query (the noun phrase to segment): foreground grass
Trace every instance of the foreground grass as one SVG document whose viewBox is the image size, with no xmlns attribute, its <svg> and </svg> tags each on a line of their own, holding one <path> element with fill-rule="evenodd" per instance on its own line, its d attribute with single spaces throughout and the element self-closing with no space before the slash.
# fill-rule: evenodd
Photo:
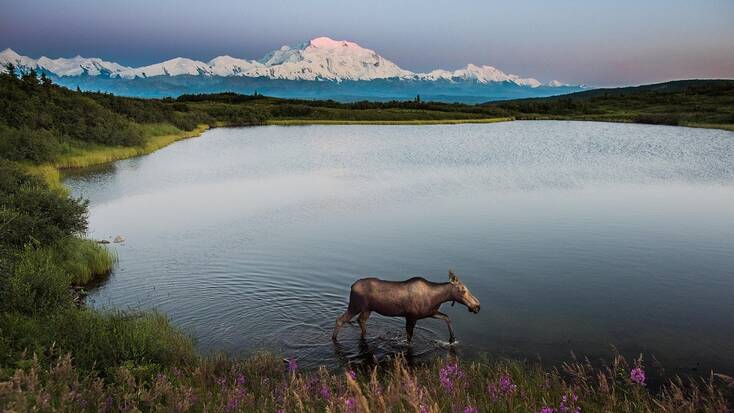
<svg viewBox="0 0 734 413">
<path fill-rule="evenodd" d="M 438 359 L 423 365 L 410 367 L 400 358 L 385 366 L 362 369 L 299 371 L 296 359 L 286 363 L 265 352 L 243 360 L 215 358 L 171 368 L 147 370 L 124 366 L 110 370 L 106 380 L 77 369 L 71 356 L 62 356 L 50 367 L 45 368 L 35 359 L 27 360 L 24 368 L 17 369 L 0 380 L 0 407 L 7 411 L 72 412 L 143 411 L 192 412 L 420 412 L 526 412 L 555 413 L 604 412 L 726 412 L 731 410 L 731 377 L 713 375 L 704 380 L 686 382 L 679 379 L 669 382 L 656 391 L 648 390 L 642 359 L 630 365 L 618 356 L 607 367 L 596 369 L 586 363 L 575 362 L 564 365 L 561 370 L 545 370 L 540 367 L 509 360 L 466 363 L 451 359 Z"/>
<path fill-rule="evenodd" d="M 501 118 L 488 118 L 466 119 L 429 119 L 407 120 L 343 120 L 321 119 L 274 119 L 267 121 L 267 124 L 276 125 L 438 125 L 443 124 L 490 123 L 505 122 L 515 120 L 510 117 L 503 117 Z"/>
</svg>

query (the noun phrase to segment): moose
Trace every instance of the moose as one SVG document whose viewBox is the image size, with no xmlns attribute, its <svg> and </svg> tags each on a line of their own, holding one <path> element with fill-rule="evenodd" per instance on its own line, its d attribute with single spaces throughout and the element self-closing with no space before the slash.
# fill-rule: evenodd
<svg viewBox="0 0 734 413">
<path fill-rule="evenodd" d="M 366 323 L 372 311 L 385 316 L 396 317 L 405 317 L 406 323 L 407 342 L 411 342 L 415 325 L 418 320 L 426 318 L 433 318 L 446 321 L 449 332 L 449 343 L 455 343 L 455 338 L 451 321 L 447 315 L 439 311 L 441 304 L 451 301 L 453 306 L 455 302 L 463 303 L 471 313 L 478 313 L 480 309 L 480 302 L 459 279 L 453 272 L 449 270 L 449 283 L 435 283 L 420 277 L 411 278 L 405 281 L 387 281 L 376 278 L 364 278 L 357 281 L 351 286 L 349 305 L 344 314 L 337 318 L 332 336 L 332 340 L 336 341 L 339 331 L 344 323 L 350 322 L 357 314 L 363 340 L 366 333 Z"/>
</svg>

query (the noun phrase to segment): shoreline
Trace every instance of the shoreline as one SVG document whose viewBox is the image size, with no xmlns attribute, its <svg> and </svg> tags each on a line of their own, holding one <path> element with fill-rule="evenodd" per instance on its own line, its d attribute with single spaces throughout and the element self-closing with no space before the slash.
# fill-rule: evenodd
<svg viewBox="0 0 734 413">
<path fill-rule="evenodd" d="M 480 118 L 458 119 L 427 119 L 405 120 L 341 120 L 297 119 L 268 120 L 264 123 L 267 125 L 295 126 L 302 125 L 439 125 L 446 124 L 450 125 L 457 124 L 485 124 L 514 121 L 514 117 L 501 117 L 499 118 Z"/>
<path fill-rule="evenodd" d="M 66 169 L 75 169 L 96 166 L 149 154 L 181 140 L 199 137 L 206 131 L 214 128 L 231 126 L 220 122 L 210 124 L 200 124 L 193 130 L 150 137 L 144 146 L 139 147 L 107 146 L 93 146 L 79 149 L 74 153 L 63 156 L 54 162 L 37 165 L 26 164 L 25 167 L 30 174 L 40 177 L 54 190 L 67 191 L 61 182 L 61 172 Z M 269 120 L 260 125 L 252 126 L 298 126 L 321 125 L 432 125 L 487 124 L 517 121 L 568 121 L 591 122 L 627 123 L 632 124 L 683 127 L 720 130 L 734 132 L 734 125 L 722 124 L 700 124 L 672 125 L 641 123 L 623 119 L 577 119 L 562 117 L 542 117 L 527 119 L 508 117 L 500 118 L 442 119 L 404 120 L 339 120 L 317 119 L 297 119 Z"/>
</svg>

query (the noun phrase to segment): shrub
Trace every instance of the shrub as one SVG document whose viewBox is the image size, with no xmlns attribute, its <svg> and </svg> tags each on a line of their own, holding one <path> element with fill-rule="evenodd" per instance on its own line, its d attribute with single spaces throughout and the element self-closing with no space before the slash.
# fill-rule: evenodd
<svg viewBox="0 0 734 413">
<path fill-rule="evenodd" d="M 70 307 L 72 303 L 69 287 L 69 275 L 57 263 L 50 251 L 43 249 L 34 249 L 28 246 L 20 256 L 12 274 L 3 283 L 4 287 L 0 289 L 1 304 L 0 309 L 6 312 L 15 312 L 25 315 L 32 316 L 47 315 L 59 310 Z"/>
<path fill-rule="evenodd" d="M 26 127 L 18 129 L 5 127 L 0 124 L 0 152 L 4 158 L 17 161 L 28 161 L 38 163 L 50 161 L 54 159 L 61 150 L 61 146 L 55 134 L 45 129 L 32 130 Z"/>
</svg>

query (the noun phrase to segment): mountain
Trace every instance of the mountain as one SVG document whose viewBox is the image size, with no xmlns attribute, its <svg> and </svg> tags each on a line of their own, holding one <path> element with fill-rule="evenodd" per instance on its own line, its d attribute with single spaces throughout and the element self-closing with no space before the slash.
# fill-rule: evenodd
<svg viewBox="0 0 734 413">
<path fill-rule="evenodd" d="M 78 76 L 87 75 L 91 76 L 108 75 L 131 69 L 131 68 L 112 62 L 105 61 L 98 58 L 86 58 L 79 56 L 71 58 L 65 58 L 51 59 L 44 56 L 36 60 L 26 56 L 22 56 L 10 49 L 5 49 L 0 54 L 0 64 L 5 65 L 11 63 L 22 69 L 30 69 L 43 70 L 57 76 Z"/>
<path fill-rule="evenodd" d="M 22 70 L 34 69 L 45 73 L 61 85 L 128 95 L 153 97 L 172 96 L 188 93 L 209 93 L 227 91 L 246 93 L 258 92 L 283 97 L 328 98 L 343 100 L 375 99 L 379 100 L 412 98 L 419 93 L 426 98 L 448 101 L 479 101 L 555 95 L 581 90 L 580 86 L 565 84 L 555 80 L 546 85 L 533 78 L 525 78 L 504 72 L 492 66 L 469 64 L 464 68 L 451 71 L 439 69 L 426 73 L 417 73 L 404 69 L 370 49 L 365 48 L 353 42 L 319 37 L 294 47 L 284 46 L 267 54 L 259 60 L 249 60 L 226 56 L 220 56 L 206 62 L 181 57 L 142 67 L 129 67 L 97 58 L 74 57 L 53 59 L 42 57 L 36 60 L 19 54 L 10 49 L 0 52 L 0 64 L 12 63 Z"/>
</svg>

